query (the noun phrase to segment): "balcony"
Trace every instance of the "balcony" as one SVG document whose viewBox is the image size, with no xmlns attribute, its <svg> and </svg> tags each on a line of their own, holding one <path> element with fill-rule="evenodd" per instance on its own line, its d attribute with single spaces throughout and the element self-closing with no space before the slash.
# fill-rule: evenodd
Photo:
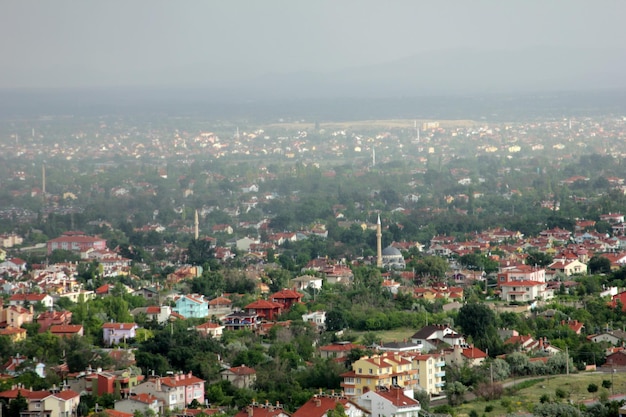
<svg viewBox="0 0 626 417">
<path fill-rule="evenodd" d="M 435 373 L 435 376 L 438 377 L 444 377 L 445 375 L 445 371 L 443 371 Z"/>
<path fill-rule="evenodd" d="M 445 386 L 445 382 L 443 380 L 442 382 L 438 383 L 435 384 L 435 387 L 440 388 Z"/>
<path fill-rule="evenodd" d="M 445 361 L 443 361 L 435 363 L 435 366 L 438 367 L 444 367 L 445 365 Z"/>
</svg>

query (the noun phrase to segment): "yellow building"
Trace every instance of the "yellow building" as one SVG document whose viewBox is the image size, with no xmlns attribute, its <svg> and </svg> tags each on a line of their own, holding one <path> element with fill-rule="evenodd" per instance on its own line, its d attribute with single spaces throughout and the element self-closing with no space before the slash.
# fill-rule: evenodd
<svg viewBox="0 0 626 417">
<path fill-rule="evenodd" d="M 357 396 L 362 394 L 368 390 L 375 391 L 376 387 L 397 385 L 405 389 L 411 389 L 415 387 L 417 382 L 417 370 L 410 356 L 392 352 L 387 352 L 380 355 L 366 356 L 354 362 L 352 366 L 352 370 L 341 375 L 343 379 L 342 385 L 345 395 L 350 396 Z"/>
<path fill-rule="evenodd" d="M 443 392 L 445 385 L 444 376 L 445 378 L 445 359 L 443 355 L 439 354 L 413 354 L 412 357 L 413 366 L 417 369 L 417 377 L 416 381 L 419 389 L 427 392 L 432 395 L 439 395 Z"/>
</svg>

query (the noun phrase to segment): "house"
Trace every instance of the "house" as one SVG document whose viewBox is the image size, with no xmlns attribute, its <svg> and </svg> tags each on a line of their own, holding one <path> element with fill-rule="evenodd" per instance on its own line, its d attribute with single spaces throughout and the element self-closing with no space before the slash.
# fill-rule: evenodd
<svg viewBox="0 0 626 417">
<path fill-rule="evenodd" d="M 231 313 L 232 313 L 232 302 L 230 299 L 220 296 L 210 300 L 208 304 L 208 316 L 211 317 L 215 316 L 218 319 Z"/>
<path fill-rule="evenodd" d="M 462 366 L 466 365 L 472 367 L 481 365 L 487 359 L 487 354 L 479 349 L 471 345 L 456 345 L 453 347 L 443 351 L 446 365 L 455 365 Z"/>
<path fill-rule="evenodd" d="M 352 364 L 352 370 L 340 375 L 343 379 L 342 386 L 346 395 L 350 397 L 358 396 L 368 391 L 372 391 L 378 386 L 384 386 L 389 387 L 393 385 L 398 385 L 407 389 L 411 389 L 415 387 L 417 381 L 416 376 L 418 372 L 411 356 L 395 353 L 386 352 L 380 355 L 366 356 L 362 357 Z"/>
<path fill-rule="evenodd" d="M 0 328 L 9 326 L 19 328 L 24 324 L 33 322 L 33 307 L 31 304 L 28 309 L 18 305 L 11 305 L 4 309 L 0 304 Z"/>
<path fill-rule="evenodd" d="M 71 323 L 72 313 L 66 310 L 62 311 L 56 311 L 50 310 L 42 313 L 37 316 L 36 321 L 39 325 L 39 332 L 41 333 L 45 332 L 53 325 L 67 325 Z"/>
<path fill-rule="evenodd" d="M 380 345 L 375 346 L 376 350 L 380 352 L 393 352 L 397 353 L 412 352 L 421 352 L 423 349 L 423 345 L 414 343 L 411 340 L 405 340 L 398 342 L 399 341 L 387 342 L 383 343 L 381 340 Z"/>
<path fill-rule="evenodd" d="M 304 291 L 310 288 L 318 290 L 322 288 L 323 279 L 322 278 L 309 275 L 303 275 L 298 277 L 291 280 L 291 283 L 296 291 Z"/>
<path fill-rule="evenodd" d="M 225 326 L 217 323 L 209 322 L 196 326 L 195 329 L 202 335 L 217 339 L 221 338 Z"/>
<path fill-rule="evenodd" d="M 176 305 L 172 310 L 186 318 L 206 318 L 209 313 L 209 307 L 208 300 L 204 298 L 204 295 L 195 294 L 183 295 L 175 300 Z"/>
<path fill-rule="evenodd" d="M 545 283 L 546 281 L 546 273 L 545 269 L 527 265 L 514 265 L 516 266 L 506 267 L 501 269 L 497 276 L 497 282 L 499 287 L 504 283 L 522 281 L 531 281 Z"/>
<path fill-rule="evenodd" d="M 335 410 L 338 404 L 341 404 L 345 413 L 349 417 L 367 417 L 372 414 L 363 407 L 354 402 L 343 395 L 332 393 L 329 394 L 321 392 L 312 397 L 293 413 L 293 417 L 327 417 L 329 411 Z"/>
<path fill-rule="evenodd" d="M 621 306 L 622 311 L 626 313 L 626 291 L 623 291 L 613 296 L 609 305 L 613 308 L 617 308 L 619 304 L 620 307 Z"/>
<path fill-rule="evenodd" d="M 9 326 L 0 330 L 0 336 L 6 336 L 14 343 L 21 341 L 26 339 L 27 335 L 27 330 L 22 328 L 12 327 L 14 326 Z"/>
<path fill-rule="evenodd" d="M 509 302 L 530 302 L 541 299 L 542 300 L 548 300 L 554 297 L 554 293 L 552 289 L 548 289 L 545 282 L 529 281 L 510 281 L 499 283 L 501 288 L 500 299 Z"/>
<path fill-rule="evenodd" d="M 52 325 L 49 330 L 51 334 L 62 337 L 83 336 L 84 334 L 84 330 L 82 325 Z"/>
<path fill-rule="evenodd" d="M 166 323 L 169 319 L 172 312 L 172 308 L 168 305 L 164 305 L 162 306 L 157 306 L 139 307 L 131 310 L 131 314 L 134 317 L 139 314 L 143 314 L 146 316 L 146 320 L 155 323 L 162 324 Z"/>
<path fill-rule="evenodd" d="M 315 311 L 313 312 L 306 313 L 302 315 L 302 321 L 314 324 L 320 332 L 325 331 L 326 321 L 326 311 Z"/>
<path fill-rule="evenodd" d="M 11 390 L 0 392 L 0 398 L 8 402 L 15 399 L 20 395 L 28 401 L 28 413 L 23 412 L 19 415 L 25 415 L 39 416 L 45 414 L 46 416 L 53 417 L 57 416 L 62 417 L 68 417 L 75 416 L 80 399 L 80 394 L 72 390 L 47 390 L 35 391 L 19 387 Z"/>
<path fill-rule="evenodd" d="M 222 318 L 222 322 L 224 325 L 226 330 L 235 330 L 246 329 L 255 330 L 259 327 L 261 320 L 259 316 L 255 313 L 236 311 Z"/>
<path fill-rule="evenodd" d="M 570 276 L 576 274 L 583 274 L 583 275 L 587 273 L 587 265 L 581 262 L 577 259 L 568 261 L 566 260 L 561 260 L 553 262 L 546 267 L 546 275 L 555 275 L 558 273 L 564 274 L 566 276 Z"/>
<path fill-rule="evenodd" d="M 295 304 L 300 303 L 302 298 L 302 294 L 294 290 L 284 289 L 275 293 L 270 296 L 270 300 L 274 302 L 282 305 L 284 310 L 288 310 Z"/>
<path fill-rule="evenodd" d="M 145 382 L 133 388 L 133 392 L 140 394 L 150 394 L 158 398 L 162 401 L 165 410 L 182 409 L 186 407 L 194 400 L 204 405 L 205 381 L 195 376 L 190 372 L 186 374 L 178 373 L 165 377 L 151 377 Z"/>
<path fill-rule="evenodd" d="M 411 336 L 411 341 L 415 344 L 424 346 L 424 351 L 439 350 L 440 345 L 445 344 L 449 346 L 462 345 L 466 344 L 465 338 L 447 325 L 427 325 Z"/>
<path fill-rule="evenodd" d="M 135 414 L 137 411 L 145 415 L 148 413 L 154 413 L 154 415 L 158 415 L 163 412 L 163 401 L 153 395 L 144 393 L 138 394 L 133 393 L 124 399 L 116 401 L 114 406 L 116 411 Z"/>
<path fill-rule="evenodd" d="M 255 402 L 247 406 L 243 409 L 234 415 L 233 417 L 291 417 L 292 415 L 284 410 L 282 405 L 278 403 L 274 405 L 267 402 L 263 404 Z"/>
<path fill-rule="evenodd" d="M 626 332 L 619 330 L 615 330 L 613 331 L 608 331 L 588 336 L 587 339 L 595 343 L 607 342 L 614 346 L 622 346 L 626 339 Z"/>
<path fill-rule="evenodd" d="M 421 408 L 420 402 L 413 398 L 413 390 L 406 391 L 401 387 L 392 385 L 391 387 L 377 387 L 376 390 L 368 391 L 355 398 L 355 402 L 361 407 L 369 411 L 369 415 L 404 417 L 413 417 L 419 415 Z"/>
<path fill-rule="evenodd" d="M 606 357 L 606 361 L 604 365 L 602 365 L 603 368 L 622 369 L 626 368 L 626 351 L 620 350 L 611 354 Z"/>
<path fill-rule="evenodd" d="M 52 309 L 54 304 L 54 300 L 51 296 L 47 294 L 25 293 L 19 293 L 17 294 L 13 294 L 9 299 L 9 304 L 12 306 L 20 306 L 24 307 L 28 305 L 33 305 L 39 303 L 47 309 Z"/>
<path fill-rule="evenodd" d="M 350 352 L 354 349 L 365 349 L 365 346 L 358 344 L 354 344 L 348 341 L 339 341 L 331 344 L 322 346 L 318 348 L 319 356 L 324 359 L 335 358 L 343 358 L 347 357 Z"/>
<path fill-rule="evenodd" d="M 232 367 L 223 371 L 221 375 L 221 379 L 224 380 L 229 381 L 238 389 L 246 388 L 251 389 L 256 381 L 256 370 L 253 369 L 244 365 L 236 367 Z"/>
<path fill-rule="evenodd" d="M 103 334 L 103 338 L 105 345 L 119 344 L 120 342 L 124 342 L 124 343 L 130 339 L 134 339 L 136 335 L 136 331 L 138 327 L 136 323 L 104 323 L 102 326 Z"/>
<path fill-rule="evenodd" d="M 253 314 L 264 320 L 273 321 L 276 317 L 282 313 L 283 309 L 283 305 L 278 303 L 261 299 L 253 302 L 245 306 L 245 311 L 249 314 Z"/>
<path fill-rule="evenodd" d="M 140 296 L 146 299 L 147 300 L 157 299 L 159 294 L 158 295 L 158 291 L 155 288 L 143 287 L 134 291 L 132 294 L 136 296 Z"/>
<path fill-rule="evenodd" d="M 55 250 L 66 250 L 76 252 L 85 252 L 89 249 L 100 251 L 106 250 L 106 239 L 85 235 L 79 232 L 68 232 L 57 238 L 47 241 L 47 254 L 50 255 Z"/>
</svg>

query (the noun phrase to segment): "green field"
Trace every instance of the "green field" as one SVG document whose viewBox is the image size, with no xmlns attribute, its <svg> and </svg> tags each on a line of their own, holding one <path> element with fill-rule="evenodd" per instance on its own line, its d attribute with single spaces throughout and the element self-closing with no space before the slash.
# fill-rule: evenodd
<svg viewBox="0 0 626 417">
<path fill-rule="evenodd" d="M 613 375 L 609 373 L 596 372 L 592 373 L 579 373 L 568 376 L 564 375 L 545 377 L 531 381 L 516 381 L 522 388 L 515 392 L 510 388 L 505 389 L 505 393 L 501 399 L 492 401 L 476 400 L 464 404 L 456 408 L 456 417 L 468 416 L 471 411 L 475 410 L 480 416 L 497 417 L 512 414 L 527 414 L 532 411 L 532 407 L 540 402 L 542 395 L 548 395 L 553 402 L 571 402 L 575 404 L 590 403 L 603 397 L 626 394 L 626 372 L 619 372 Z M 600 387 L 596 393 L 589 393 L 587 387 L 592 383 Z M 613 388 L 606 389 L 602 387 L 603 380 L 613 381 Z M 569 395 L 565 398 L 557 398 L 556 392 L 559 388 Z M 489 405 L 493 406 L 493 410 L 485 413 L 485 407 Z"/>
</svg>

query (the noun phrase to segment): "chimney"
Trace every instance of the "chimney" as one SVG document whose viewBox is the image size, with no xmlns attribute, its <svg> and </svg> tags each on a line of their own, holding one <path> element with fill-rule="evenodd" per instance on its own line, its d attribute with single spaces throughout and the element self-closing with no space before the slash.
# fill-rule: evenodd
<svg viewBox="0 0 626 417">
<path fill-rule="evenodd" d="M 248 417 L 252 417 L 253 415 L 253 410 L 254 410 L 252 406 L 248 406 L 246 409 Z"/>
<path fill-rule="evenodd" d="M 319 398 L 315 398 L 314 401 L 315 407 L 321 407 L 321 400 Z"/>
</svg>

